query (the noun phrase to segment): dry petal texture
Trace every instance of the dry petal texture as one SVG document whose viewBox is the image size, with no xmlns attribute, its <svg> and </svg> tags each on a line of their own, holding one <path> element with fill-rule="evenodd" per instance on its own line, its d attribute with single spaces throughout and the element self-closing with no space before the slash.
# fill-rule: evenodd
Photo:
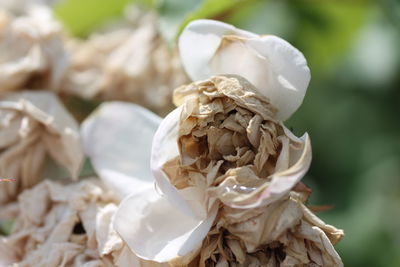
<svg viewBox="0 0 400 267">
<path fill-rule="evenodd" d="M 174 102 L 178 105 L 183 105 L 179 126 L 178 138 L 179 156 L 171 159 L 163 165 L 163 169 L 173 186 L 180 190 L 194 187 L 201 190 L 204 195 L 204 204 L 210 205 L 213 199 L 218 199 L 226 205 L 236 208 L 252 208 L 271 203 L 289 192 L 294 185 L 302 178 L 308 169 L 311 161 L 311 151 L 310 142 L 307 134 L 300 138 L 295 137 L 278 121 L 273 118 L 276 110 L 262 94 L 246 80 L 239 76 L 216 76 L 202 82 L 197 82 L 175 89 Z"/>
<path fill-rule="evenodd" d="M 333 247 L 343 235 L 343 231 L 326 224 L 316 217 L 303 203 L 308 197 L 302 192 L 292 191 L 289 195 L 269 205 L 251 210 L 233 209 L 223 207 L 219 217 L 203 243 L 199 257 L 194 260 L 200 266 L 286 266 L 343 266 L 341 259 Z"/>
<path fill-rule="evenodd" d="M 173 100 L 178 107 L 162 120 L 153 138 L 151 157 L 151 169 L 156 182 L 156 189 L 146 186 L 131 189 L 131 193 L 120 204 L 115 216 L 115 228 L 130 249 L 140 258 L 162 263 L 167 262 L 173 266 L 343 266 L 332 245 L 340 239 L 344 232 L 322 222 L 303 205 L 309 193 L 300 182 L 308 169 L 311 161 L 311 145 L 307 134 L 300 138 L 296 137 L 282 124 L 298 107 L 302 101 L 309 81 L 309 70 L 302 54 L 286 42 L 276 37 L 265 38 L 239 30 L 222 23 L 201 20 L 188 25 L 180 39 L 180 51 L 184 66 L 192 79 L 204 79 L 176 89 Z M 143 147 L 133 128 L 114 124 L 121 133 L 133 136 L 126 144 L 120 166 L 111 166 L 107 176 L 119 183 L 121 177 L 132 178 L 136 182 L 143 179 L 135 172 L 127 173 L 122 165 L 129 166 L 129 161 L 138 163 L 136 148 L 139 152 Z M 132 108 L 133 121 L 138 122 L 137 117 L 146 118 L 142 111 Z M 136 130 L 150 128 L 142 120 Z M 115 112 L 131 121 L 125 112 Z M 99 116 L 92 121 L 101 122 L 105 116 Z M 106 157 L 97 152 L 98 160 Z M 96 169 L 100 170 L 105 163 L 100 163 Z M 142 138 L 147 142 L 149 134 Z M 111 149 L 113 155 L 117 155 L 116 150 Z M 113 111 L 122 110 L 114 106 Z M 208 76 L 228 73 L 228 75 Z M 86 142 L 91 147 L 97 146 Z"/>
<path fill-rule="evenodd" d="M 29 14 L 19 17 L 15 17 L 0 10 L 0 92 L 15 90 L 23 88 L 42 87 L 54 89 L 58 88 L 68 64 L 68 57 L 64 49 L 60 26 L 53 18 L 50 10 L 44 7 L 36 7 L 29 10 Z"/>
<path fill-rule="evenodd" d="M 118 203 L 112 192 L 108 189 L 97 179 L 89 179 L 81 182 L 64 185 L 46 180 L 29 190 L 24 191 L 19 197 L 18 202 L 9 204 L 17 212 L 16 220 L 13 226 L 12 233 L 6 237 L 0 237 L 0 266 L 18 266 L 22 267 L 35 266 L 57 267 L 62 266 L 110 266 L 128 267 L 133 266 L 142 267 L 163 266 L 163 265 L 141 260 L 134 255 L 124 244 L 113 228 L 112 222 Z M 7 209 L 3 205 L 0 210 Z"/>
<path fill-rule="evenodd" d="M 76 177 L 80 169 L 83 158 L 83 152 L 80 145 L 78 126 L 74 119 L 70 116 L 68 112 L 51 92 L 34 91 L 36 92 L 23 92 L 8 95 L 0 99 L 0 177 L 4 178 L 15 179 L 15 181 L 5 182 L 0 183 L 0 203 L 6 202 L 14 198 L 22 189 L 30 187 L 37 183 L 41 178 L 41 172 L 47 156 L 50 156 L 54 161 L 68 170 L 72 177 Z"/>
<path fill-rule="evenodd" d="M 159 112 L 165 112 L 171 108 L 171 101 L 172 89 L 186 82 L 187 78 L 182 69 L 177 54 L 169 49 L 157 29 L 157 17 L 150 13 L 138 18 L 134 27 L 127 27 L 113 31 L 91 35 L 87 41 L 74 41 L 69 44 L 69 49 L 72 56 L 72 62 L 62 89 L 65 92 L 87 98 L 96 97 L 107 100 L 122 100 L 135 102 Z"/>
<path fill-rule="evenodd" d="M 157 185 L 163 196 L 151 189 L 127 197 L 121 204 L 116 216 L 116 229 L 132 250 L 141 258 L 163 262 L 173 260 L 176 265 L 187 265 L 198 253 L 203 240 L 212 226 L 221 205 L 232 208 L 242 208 L 248 219 L 254 208 L 265 206 L 286 196 L 305 174 L 311 161 L 311 149 L 307 134 L 302 138 L 297 138 L 273 118 L 275 108 L 269 104 L 268 99 L 257 91 L 247 80 L 238 76 L 216 76 L 207 81 L 194 83 L 176 89 L 174 99 L 177 105 L 182 104 L 162 121 L 154 137 L 151 159 L 151 165 Z"/>
<path fill-rule="evenodd" d="M 213 75 L 228 74 L 237 74 L 247 79 L 261 92 L 269 98 L 271 104 L 277 108 L 276 118 L 283 121 L 290 117 L 302 103 L 310 80 L 310 72 L 303 54 L 283 39 L 270 35 L 259 35 L 238 29 L 232 26 L 221 22 L 210 20 L 197 20 L 190 23 L 184 30 L 179 40 L 179 46 L 181 59 L 186 71 L 193 81 L 207 79 Z"/>
</svg>

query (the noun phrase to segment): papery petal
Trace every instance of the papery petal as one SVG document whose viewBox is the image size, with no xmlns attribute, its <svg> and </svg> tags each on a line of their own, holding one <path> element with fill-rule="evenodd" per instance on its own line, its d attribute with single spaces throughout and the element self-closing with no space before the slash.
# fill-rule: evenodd
<svg viewBox="0 0 400 267">
<path fill-rule="evenodd" d="M 183 213 L 165 198 L 161 196 L 153 189 L 149 189 L 140 193 L 135 193 L 127 197 L 122 201 L 118 210 L 115 216 L 115 228 L 116 230 L 134 253 L 141 258 L 158 262 L 167 262 L 176 258 L 187 255 L 196 250 L 201 246 L 203 240 L 211 227 L 217 212 L 217 208 L 212 209 L 208 217 L 200 218 L 189 216 Z"/>
<path fill-rule="evenodd" d="M 272 181 L 265 185 L 265 189 L 262 189 L 262 194 L 254 194 L 255 198 L 246 199 L 241 203 L 231 203 L 230 206 L 236 208 L 254 208 L 262 205 L 266 205 L 275 201 L 287 193 L 302 179 L 310 167 L 312 156 L 310 139 L 307 133 L 300 138 L 293 135 L 287 128 L 283 127 L 287 136 L 288 136 L 290 141 L 283 145 L 282 151 L 277 160 L 277 171 L 271 175 Z M 283 164 L 280 167 L 279 164 Z"/>
<path fill-rule="evenodd" d="M 139 191 L 152 185 L 152 175 L 150 169 L 150 158 L 152 138 L 161 120 L 158 116 L 143 108 L 134 104 L 119 102 L 110 102 L 103 104 L 88 118 L 83 123 L 81 129 L 82 140 L 85 152 L 90 159 L 95 169 L 98 174 L 110 188 L 114 189 L 119 197 L 122 198 L 131 193 Z"/>
<path fill-rule="evenodd" d="M 201 80 L 206 79 L 213 75 L 228 74 L 240 75 L 248 80 L 265 95 L 269 98 L 271 102 L 278 110 L 276 118 L 280 120 L 287 120 L 298 108 L 302 102 L 310 80 L 310 72 L 303 54 L 283 39 L 271 35 L 259 36 L 252 33 L 237 29 L 230 25 L 210 20 L 201 20 L 190 23 L 184 30 L 179 41 L 179 45 L 182 61 L 186 71 L 193 80 Z"/>
<path fill-rule="evenodd" d="M 74 179 L 78 176 L 83 160 L 83 154 L 79 138 L 78 124 L 65 108 L 53 92 L 43 91 L 25 91 L 23 92 L 5 95 L 0 102 L 0 108 L 3 112 L 7 110 L 14 111 L 19 111 L 26 121 L 30 118 L 44 126 L 46 130 L 42 134 L 41 138 L 51 156 L 61 165 L 65 167 Z M 21 127 L 19 134 L 23 131 L 23 127 Z M 25 131 L 31 131 L 28 126 Z"/>
</svg>

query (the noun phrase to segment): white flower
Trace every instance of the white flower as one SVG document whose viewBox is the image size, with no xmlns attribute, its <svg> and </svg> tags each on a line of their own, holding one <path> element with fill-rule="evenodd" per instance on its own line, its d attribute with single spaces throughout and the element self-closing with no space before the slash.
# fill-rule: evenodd
<svg viewBox="0 0 400 267">
<path fill-rule="evenodd" d="M 298 138 L 282 125 L 281 121 L 288 118 L 302 102 L 310 77 L 309 70 L 302 54 L 282 39 L 272 36 L 260 36 L 240 30 L 223 23 L 207 20 L 200 20 L 190 23 L 182 34 L 179 43 L 182 62 L 190 77 L 195 80 L 209 79 L 212 75 L 233 74 L 242 76 L 222 76 L 210 78 L 213 85 L 205 85 L 200 82 L 191 84 L 181 90 L 188 94 L 176 101 L 179 106 L 162 120 L 149 112 L 135 105 L 116 102 L 105 104 L 83 124 L 82 132 L 85 149 L 100 177 L 115 190 L 123 200 L 115 217 L 115 228 L 130 248 L 141 258 L 158 262 L 167 262 L 173 260 L 175 264 L 186 264 L 198 253 L 204 239 L 211 228 L 221 205 L 245 209 L 260 207 L 271 203 L 285 194 L 303 177 L 309 166 L 311 159 L 311 150 L 308 135 Z M 207 96 L 207 90 L 202 91 L 202 86 L 208 86 L 221 97 L 221 87 L 226 85 L 236 92 L 228 95 L 220 102 L 231 101 L 236 105 L 234 112 L 241 110 L 248 115 L 249 120 L 257 116 L 257 108 L 266 109 L 266 114 L 261 121 L 271 122 L 272 128 L 277 127 L 275 143 L 276 147 L 271 150 L 277 166 L 261 168 L 259 172 L 264 172 L 269 175 L 251 199 L 244 193 L 233 194 L 233 201 L 211 196 L 209 192 L 213 188 L 200 186 L 196 184 L 177 186 L 171 182 L 175 175 L 170 173 L 176 171 L 183 165 L 183 158 L 187 156 L 182 147 L 183 125 L 189 125 L 184 121 L 193 118 L 215 119 L 213 96 Z M 258 151 L 260 136 L 255 131 L 252 137 L 254 149 Z M 214 173 L 215 180 L 219 167 L 211 164 L 206 173 Z M 209 97 L 210 102 L 197 104 L 191 102 L 199 101 L 199 97 Z M 252 99 L 263 99 L 256 105 L 248 100 L 248 95 Z M 229 184 L 224 188 L 235 191 L 235 184 Z M 248 134 L 257 127 L 248 125 Z M 229 113 L 227 108 L 223 120 L 228 120 Z M 243 122 L 249 124 L 257 124 L 257 118 L 250 122 Z M 193 125 L 203 125 L 198 119 Z M 156 182 L 156 189 L 153 185 L 153 176 Z M 219 78 L 225 85 L 216 82 Z M 197 159 L 188 159 L 192 163 Z M 200 173 L 197 169 L 193 175 Z"/>
</svg>

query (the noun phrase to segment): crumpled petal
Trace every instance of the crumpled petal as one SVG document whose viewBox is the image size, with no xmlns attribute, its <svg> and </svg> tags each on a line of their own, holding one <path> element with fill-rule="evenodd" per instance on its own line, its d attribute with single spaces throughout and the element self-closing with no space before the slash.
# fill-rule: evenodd
<svg viewBox="0 0 400 267">
<path fill-rule="evenodd" d="M 193 81 L 206 79 L 213 75 L 228 74 L 237 74 L 247 79 L 259 90 L 270 99 L 271 103 L 278 109 L 276 119 L 283 121 L 290 117 L 298 108 L 301 104 L 305 95 L 310 79 L 310 72 L 303 54 L 283 39 L 270 35 L 259 36 L 252 33 L 237 29 L 230 25 L 220 22 L 209 20 L 197 20 L 192 22 L 185 28 L 180 37 L 179 44 L 181 59 L 185 69 Z"/>
<path fill-rule="evenodd" d="M 117 212 L 115 218 L 115 228 L 134 253 L 141 258 L 158 262 L 167 262 L 197 251 L 201 245 L 202 241 L 210 229 L 215 218 L 217 209 L 215 208 L 210 212 L 206 218 L 198 218 L 186 215 L 178 209 L 165 198 L 161 196 L 153 189 L 133 194 L 124 199 Z"/>
<path fill-rule="evenodd" d="M 203 243 L 200 254 L 200 260 L 197 266 L 213 266 L 224 261 L 233 266 L 270 266 L 275 267 L 282 266 L 286 267 L 301 266 L 343 266 L 341 259 L 332 245 L 343 237 L 343 231 L 325 223 L 314 215 L 310 217 L 311 211 L 302 203 L 307 200 L 307 195 L 301 192 L 291 191 L 289 195 L 269 205 L 253 209 L 222 209 L 217 220 Z M 234 214 L 238 215 L 235 220 L 231 220 Z"/>
<path fill-rule="evenodd" d="M 16 195 L 20 190 L 34 185 L 42 178 L 41 173 L 47 153 L 59 164 L 68 170 L 71 176 L 75 179 L 78 175 L 83 161 L 83 152 L 81 147 L 77 123 L 59 101 L 53 93 L 42 91 L 33 91 L 31 92 L 24 92 L 7 95 L 0 100 L 0 146 L 1 150 L 0 157 L 0 176 L 16 180 L 15 182 L 1 183 L 0 188 L 1 192 L 0 197 L 0 202 L 5 202 Z"/>
<path fill-rule="evenodd" d="M 288 193 L 304 176 L 310 167 L 312 156 L 310 139 L 307 133 L 300 138 L 295 137 L 287 128 L 284 128 L 286 135 L 290 133 L 291 143 L 287 142 L 284 146 L 287 146 L 287 151 L 283 150 L 279 155 L 277 165 L 278 171 L 271 175 L 271 182 L 262 187 L 259 188 L 247 197 L 239 201 L 234 201 L 226 203 L 228 205 L 235 208 L 253 208 L 266 205 L 273 202 Z M 279 161 L 285 161 L 284 168 L 278 165 Z"/>
<path fill-rule="evenodd" d="M 17 256 L 10 262 L 22 267 L 35 266 L 67 266 L 80 266 L 91 263 L 95 266 L 112 266 L 110 260 L 110 251 L 104 251 L 104 244 L 108 244 L 116 252 L 122 245 L 122 241 L 106 227 L 95 223 L 100 219 L 108 219 L 105 215 L 111 211 L 116 209 L 115 200 L 112 193 L 97 180 L 90 179 L 80 182 L 64 185 L 47 180 L 24 192 L 19 196 L 18 203 L 19 214 L 16 218 L 10 236 L 2 237 L 3 243 L 7 245 L 9 255 Z M 97 246 L 97 239 L 101 247 Z"/>
<path fill-rule="evenodd" d="M 151 145 L 154 134 L 161 120 L 158 116 L 143 108 L 134 104 L 119 102 L 109 102 L 103 104 L 90 116 L 84 121 L 81 127 L 81 131 L 82 141 L 86 155 L 89 157 L 97 173 L 107 186 L 114 190 L 119 197 L 121 199 L 129 194 L 152 186 L 152 176 L 150 168 Z"/>
<path fill-rule="evenodd" d="M 305 174 L 311 164 L 311 146 L 307 133 L 301 138 L 296 137 L 280 122 L 273 119 L 275 109 L 269 102 L 255 87 L 242 77 L 235 75 L 214 76 L 207 80 L 184 85 L 175 90 L 174 101 L 179 107 L 167 116 L 158 129 L 153 143 L 152 168 L 160 190 L 180 209 L 185 202 L 195 214 L 204 214 L 212 203 L 218 199 L 224 204 L 234 208 L 253 208 L 271 203 L 285 195 L 296 185 Z"/>
<path fill-rule="evenodd" d="M 132 15 L 120 21 L 118 29 L 114 29 L 113 24 L 104 32 L 96 32 L 90 35 L 87 40 L 82 41 L 73 39 L 67 43 L 67 48 L 71 55 L 71 63 L 61 89 L 63 93 L 75 95 L 84 98 L 99 98 L 105 100 L 123 100 L 137 103 L 159 113 L 165 114 L 172 108 L 171 97 L 173 88 L 186 82 L 187 78 L 180 63 L 177 51 L 170 48 L 160 34 L 158 27 L 158 17 L 152 12 L 135 9 Z"/>
<path fill-rule="evenodd" d="M 55 90 L 59 87 L 66 70 L 68 63 L 68 56 L 64 48 L 63 37 L 60 24 L 54 18 L 49 8 L 37 6 L 28 10 L 28 14 L 20 17 L 15 17 L 3 11 L 0 12 L 0 92 L 15 90 L 34 86 L 37 87 L 47 87 Z M 34 78 L 35 82 L 30 84 L 30 79 Z"/>
</svg>

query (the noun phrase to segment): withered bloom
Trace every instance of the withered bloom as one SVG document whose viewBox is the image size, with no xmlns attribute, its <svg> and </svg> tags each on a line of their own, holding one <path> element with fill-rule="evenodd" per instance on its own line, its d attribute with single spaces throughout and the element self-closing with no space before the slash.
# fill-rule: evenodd
<svg viewBox="0 0 400 267">
<path fill-rule="evenodd" d="M 50 9 L 43 7 L 36 7 L 29 10 L 27 15 L 17 17 L 0 10 L 0 92 L 37 87 L 56 89 L 58 88 L 65 71 L 68 64 L 68 57 L 64 49 L 60 25 L 53 18 Z"/>
<path fill-rule="evenodd" d="M 178 189 L 194 186 L 203 190 L 209 198 L 217 198 L 227 205 L 234 207 L 254 207 L 272 202 L 288 192 L 295 185 L 308 169 L 311 159 L 311 152 L 310 143 L 306 134 L 303 139 L 296 138 L 278 121 L 274 117 L 276 110 L 262 94 L 245 79 L 239 76 L 216 76 L 208 80 L 180 87 L 175 92 L 174 101 L 177 106 L 182 105 L 183 109 L 180 118 L 178 139 L 179 156 L 164 165 L 164 169 L 173 185 Z"/>
<path fill-rule="evenodd" d="M 166 42 L 162 37 L 157 28 L 157 17 L 151 13 L 137 18 L 136 25 L 109 32 L 92 34 L 88 40 L 72 40 L 68 46 L 72 57 L 70 66 L 62 88 L 63 93 L 76 95 L 89 99 L 95 97 L 104 100 L 117 100 L 132 101 L 157 111 L 164 112 L 172 107 L 171 102 L 172 89 L 187 81 L 186 76 L 183 71 L 176 51 L 170 50 Z"/>
<path fill-rule="evenodd" d="M 67 169 L 72 177 L 76 178 L 80 169 L 83 159 L 83 153 L 80 144 L 78 126 L 76 122 L 68 112 L 62 105 L 52 92 L 38 91 L 9 94 L 0 99 L 0 177 L 14 179 L 14 181 L 0 183 L 0 203 L 4 203 L 16 197 L 18 193 L 24 189 L 32 186 L 42 179 L 42 172 L 47 156 L 51 158 L 57 163 Z"/>
<path fill-rule="evenodd" d="M 17 202 L 10 203 L 2 207 L 2 211 L 12 210 L 15 221 L 9 236 L 0 236 L 0 266 L 18 266 L 22 267 L 37 266 L 55 267 L 62 266 L 101 266 L 110 267 L 114 266 L 123 267 L 135 266 L 140 267 L 163 267 L 163 265 L 142 260 L 136 257 L 126 246 L 113 228 L 113 217 L 117 209 L 118 201 L 115 197 L 114 192 L 108 188 L 100 181 L 94 177 L 80 182 L 63 184 L 47 180 L 21 193 Z M 5 212 L 0 212 L 0 219 L 5 219 Z"/>
<path fill-rule="evenodd" d="M 201 266 L 281 266 L 287 267 L 302 266 L 343 266 L 340 258 L 333 246 L 343 237 L 343 231 L 326 224 L 315 216 L 304 204 L 308 196 L 292 191 L 289 195 L 269 205 L 250 210 L 234 209 L 227 207 L 223 207 L 213 227 L 208 234 L 200 250 L 199 256 L 191 261 Z"/>
<path fill-rule="evenodd" d="M 178 106 L 159 123 L 150 115 L 137 107 L 119 103 L 106 104 L 84 123 L 83 132 L 85 148 L 91 158 L 100 177 L 119 186 L 126 196 L 119 206 L 115 216 L 115 228 L 130 249 L 140 258 L 175 266 L 342 266 L 341 259 L 332 247 L 342 236 L 343 232 L 322 222 L 309 211 L 304 204 L 309 194 L 301 190 L 301 179 L 308 170 L 311 160 L 311 146 L 307 133 L 299 139 L 282 124 L 300 105 L 304 97 L 310 78 L 310 73 L 304 56 L 286 41 L 274 36 L 261 36 L 240 30 L 224 23 L 207 20 L 191 22 L 184 30 L 179 41 L 181 59 L 188 74 L 196 82 L 177 88 L 174 94 L 174 103 Z M 150 158 L 152 174 L 156 182 L 156 191 L 151 185 L 151 175 L 136 165 L 137 161 L 147 166 L 146 158 Z M 108 149 L 113 135 L 119 139 L 117 149 Z M 118 115 L 125 122 L 120 126 L 112 119 Z M 109 158 L 118 159 L 119 164 L 109 164 Z M 152 139 L 151 153 L 146 144 Z M 157 131 L 153 133 L 154 123 L 159 124 Z M 108 136 L 107 131 L 112 125 L 113 133 Z"/>
</svg>

